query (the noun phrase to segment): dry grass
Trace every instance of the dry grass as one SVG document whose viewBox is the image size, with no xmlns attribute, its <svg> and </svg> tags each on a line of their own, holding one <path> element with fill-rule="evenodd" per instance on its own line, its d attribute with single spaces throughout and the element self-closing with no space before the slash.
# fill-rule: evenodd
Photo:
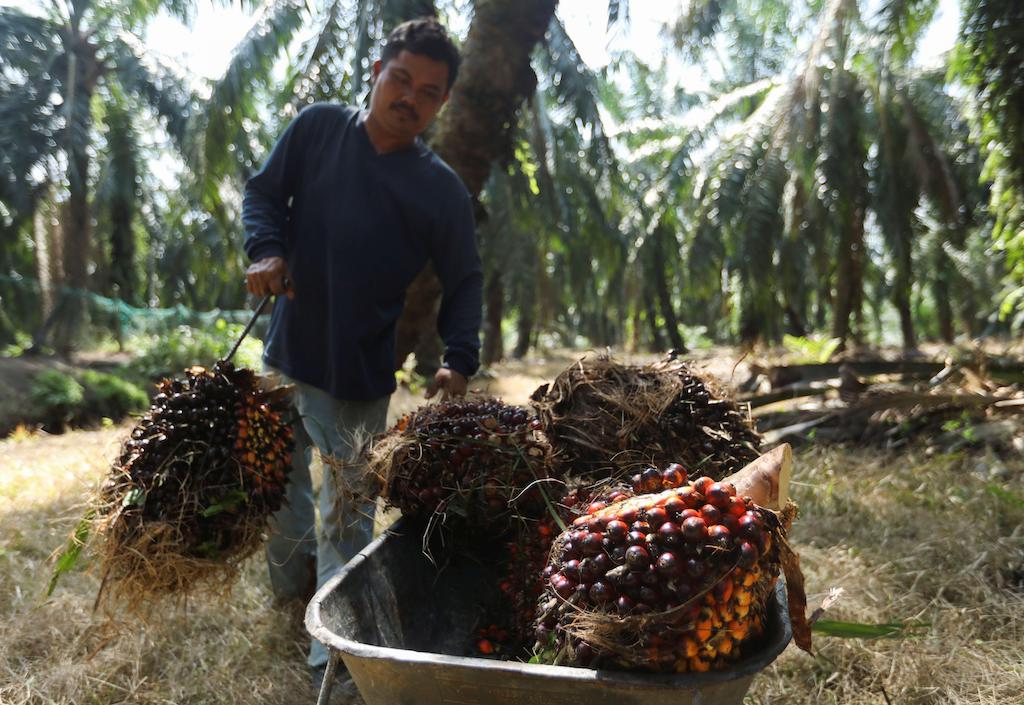
<svg viewBox="0 0 1024 705">
<path fill-rule="evenodd" d="M 776 664 L 755 680 L 747 705 L 796 704 L 892 705 L 1024 703 L 1024 586 L 1024 482 L 1021 458 L 1006 463 L 1012 474 L 994 480 L 977 475 L 978 457 L 937 458 L 911 452 L 898 455 L 848 450 L 798 449 L 794 494 L 804 513 L 793 528 L 792 542 L 801 552 L 812 604 L 834 585 L 848 591 L 830 614 L 831 618 L 870 622 L 918 620 L 932 624 L 920 639 L 855 641 L 818 637 L 813 658 L 791 647 Z M 303 659 L 307 641 L 295 611 L 274 607 L 261 557 L 248 561 L 229 601 L 198 598 L 160 614 L 159 621 L 110 623 L 90 612 L 99 581 L 85 571 L 68 574 L 49 601 L 41 597 L 51 570 L 50 553 L 62 543 L 80 515 L 84 498 L 101 478 L 125 428 L 0 441 L 0 704 L 15 705 L 62 703 L 313 703 Z M 526 366 L 490 388 L 511 403 L 522 403 L 540 379 Z M 405 393 L 392 403 L 393 416 L 416 406 L 418 400 Z M 999 497 L 994 486 L 1014 493 Z"/>
<path fill-rule="evenodd" d="M 843 586 L 847 593 L 833 609 L 830 618 L 870 623 L 920 621 L 931 625 L 920 638 L 864 641 L 817 637 L 814 659 L 790 647 L 774 666 L 758 678 L 747 703 L 874 705 L 983 704 L 1024 704 L 1024 584 L 1024 498 L 1020 458 L 1015 476 L 994 482 L 979 471 L 984 462 L 972 457 L 930 457 L 913 451 L 899 454 L 838 449 L 809 449 L 797 453 L 795 498 L 803 511 L 794 528 L 791 541 L 800 551 L 809 591 L 811 604 L 830 586 Z"/>
</svg>

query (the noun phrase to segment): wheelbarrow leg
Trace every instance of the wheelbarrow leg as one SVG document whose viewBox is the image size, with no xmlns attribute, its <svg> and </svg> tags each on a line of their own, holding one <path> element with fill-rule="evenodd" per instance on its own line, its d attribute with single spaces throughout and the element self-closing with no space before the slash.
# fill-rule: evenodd
<svg viewBox="0 0 1024 705">
<path fill-rule="evenodd" d="M 317 702 L 317 705 L 327 705 L 329 701 L 337 667 L 340 656 L 338 652 L 332 650 L 329 657 Z"/>
</svg>

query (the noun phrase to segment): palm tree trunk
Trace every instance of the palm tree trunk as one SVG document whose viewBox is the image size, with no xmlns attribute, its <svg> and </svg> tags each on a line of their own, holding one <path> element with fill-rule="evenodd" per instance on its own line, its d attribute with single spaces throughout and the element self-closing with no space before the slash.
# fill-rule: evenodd
<svg viewBox="0 0 1024 705">
<path fill-rule="evenodd" d="M 554 14 L 556 0 L 477 0 L 473 19 L 462 52 L 463 62 L 449 101 L 437 123 L 431 145 L 435 152 L 454 169 L 474 197 L 479 194 L 490 172 L 493 161 L 511 151 L 509 135 L 516 122 L 516 113 L 521 104 L 535 91 L 536 77 L 530 65 L 530 57 L 535 46 L 542 38 Z M 437 303 L 441 290 L 432 269 L 426 269 L 413 283 L 407 292 L 405 309 L 397 325 L 396 363 L 400 366 L 421 337 L 436 328 Z"/>
<path fill-rule="evenodd" d="M 68 160 L 67 175 L 68 194 L 62 226 L 63 234 L 63 268 L 67 284 L 66 303 L 55 333 L 54 346 L 58 353 L 65 356 L 69 355 L 84 315 L 84 295 L 88 288 L 88 268 L 91 236 L 88 179 L 90 161 L 89 144 L 92 128 L 91 103 L 101 68 L 96 59 L 96 47 L 75 30 L 68 29 L 63 36 L 68 65 L 68 84 L 65 97 L 66 107 L 65 143 Z"/>
<path fill-rule="evenodd" d="M 504 304 L 504 289 L 501 270 L 492 270 L 485 291 L 485 306 L 486 314 L 484 322 L 484 336 L 482 354 L 482 361 L 484 365 L 491 365 L 503 359 L 504 355 L 502 329 L 502 323 Z"/>
<path fill-rule="evenodd" d="M 532 297 L 528 302 L 525 293 L 520 302 L 518 310 L 517 335 L 515 347 L 513 351 L 513 359 L 522 359 L 528 353 L 531 343 L 535 322 L 535 312 L 533 306 Z"/>
<path fill-rule="evenodd" d="M 37 276 L 40 288 L 40 302 L 41 320 L 45 320 L 52 314 L 56 301 L 57 293 L 63 283 L 61 241 L 53 221 L 52 205 L 48 198 L 53 194 L 48 194 L 47 198 L 38 201 L 33 218 L 33 230 Z"/>
<path fill-rule="evenodd" d="M 862 208 L 855 206 L 848 209 L 848 220 L 842 224 L 837 255 L 836 286 L 831 336 L 842 340 L 841 349 L 851 336 L 851 318 L 860 310 L 862 302 L 862 289 L 864 236 L 863 223 L 864 214 Z"/>
<path fill-rule="evenodd" d="M 663 332 L 658 325 L 654 299 L 648 286 L 643 286 L 643 298 L 647 322 L 651 333 L 650 349 L 655 352 L 663 352 L 667 350 L 668 346 L 665 341 Z"/>
<path fill-rule="evenodd" d="M 911 302 L 910 265 L 909 254 L 905 257 L 901 255 L 901 262 L 897 264 L 897 274 L 894 284 L 893 303 L 897 310 L 899 316 L 904 350 L 911 350 L 916 349 L 916 335 L 914 327 Z"/>
<path fill-rule="evenodd" d="M 652 271 L 658 301 L 661 314 L 666 323 L 666 331 L 671 347 L 680 353 L 687 353 L 688 349 L 679 330 L 679 324 L 672 301 L 665 272 L 665 256 L 662 238 L 665 233 L 660 226 L 653 234 L 650 266 Z"/>
</svg>

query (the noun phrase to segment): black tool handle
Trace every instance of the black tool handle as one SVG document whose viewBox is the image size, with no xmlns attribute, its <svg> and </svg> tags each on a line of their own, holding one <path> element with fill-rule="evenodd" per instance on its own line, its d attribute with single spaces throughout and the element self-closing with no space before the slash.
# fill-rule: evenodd
<svg viewBox="0 0 1024 705">
<path fill-rule="evenodd" d="M 236 352 L 240 345 L 246 337 L 272 297 L 272 294 L 266 294 L 256 309 L 253 315 L 247 324 L 241 335 L 234 345 L 232 349 L 224 359 L 224 363 L 230 361 L 233 356 Z"/>
</svg>

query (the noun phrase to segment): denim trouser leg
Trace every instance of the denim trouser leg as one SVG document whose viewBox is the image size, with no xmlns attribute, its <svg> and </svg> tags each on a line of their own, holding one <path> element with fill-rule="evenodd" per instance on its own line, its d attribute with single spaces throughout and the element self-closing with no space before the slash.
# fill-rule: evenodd
<svg viewBox="0 0 1024 705">
<path fill-rule="evenodd" d="M 286 502 L 279 511 L 270 518 L 266 554 L 269 574 L 274 594 L 279 598 L 292 599 L 305 597 L 312 577 L 310 569 L 317 552 L 317 538 L 315 534 L 315 518 L 314 497 L 309 468 L 311 457 L 312 443 L 301 421 L 297 420 L 293 426 L 294 447 L 286 492 Z"/>
<path fill-rule="evenodd" d="M 307 438 L 325 455 L 347 464 L 354 461 L 357 448 L 353 448 L 360 435 L 380 433 L 385 427 L 389 397 L 367 402 L 342 401 L 319 389 L 303 383 L 287 380 L 296 385 L 295 402 Z M 316 533 L 317 563 L 317 588 L 321 586 L 372 539 L 375 503 L 357 504 L 339 497 L 335 481 L 335 471 L 326 465 L 319 500 L 321 527 Z M 309 482 L 308 461 L 303 472 L 297 473 L 293 463 L 293 481 L 304 508 L 308 502 L 309 512 L 304 509 L 282 516 L 283 510 L 275 516 L 275 529 L 288 536 L 313 534 L 311 490 L 307 493 L 303 484 Z M 324 646 L 312 639 L 308 663 L 312 668 L 326 664 L 328 655 Z M 361 465 L 347 465 L 344 472 L 359 474 L 365 470 Z"/>
</svg>

